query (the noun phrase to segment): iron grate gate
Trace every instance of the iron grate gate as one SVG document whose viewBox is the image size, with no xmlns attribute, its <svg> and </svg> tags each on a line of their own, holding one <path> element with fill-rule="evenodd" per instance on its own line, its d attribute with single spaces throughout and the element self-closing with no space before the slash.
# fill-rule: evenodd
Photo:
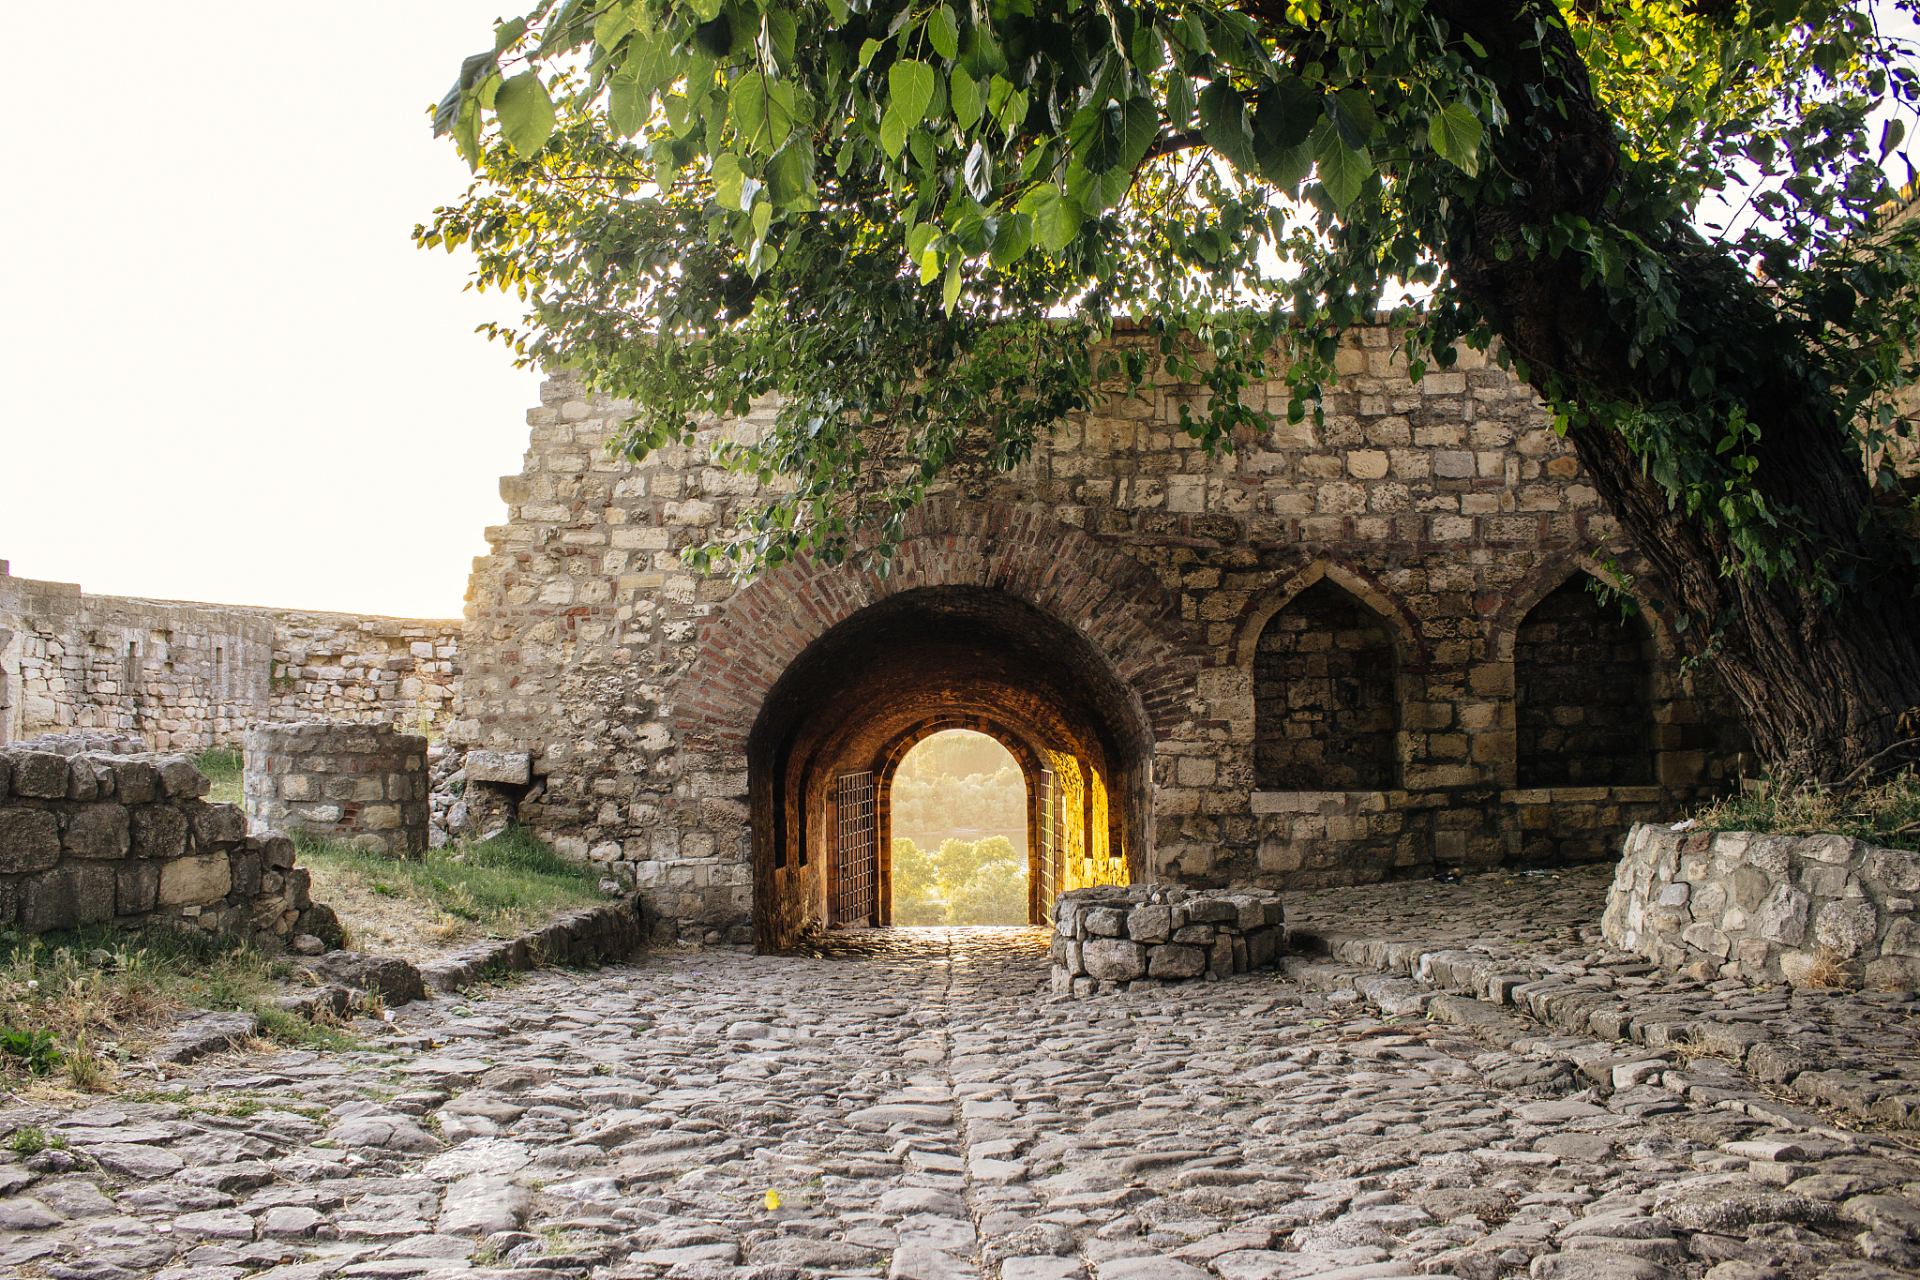
<svg viewBox="0 0 1920 1280">
<path fill-rule="evenodd" d="M 831 866 L 830 925 L 870 925 L 877 919 L 877 889 L 876 790 L 873 772 L 840 775 L 835 782 L 835 837 Z"/>
</svg>

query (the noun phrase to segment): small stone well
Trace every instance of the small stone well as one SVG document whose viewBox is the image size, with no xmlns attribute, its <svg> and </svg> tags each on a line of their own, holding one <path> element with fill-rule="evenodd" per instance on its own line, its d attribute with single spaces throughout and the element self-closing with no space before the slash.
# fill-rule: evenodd
<svg viewBox="0 0 1920 1280">
<path fill-rule="evenodd" d="M 1055 994 L 1086 996 L 1186 980 L 1220 977 L 1274 965 L 1284 939 L 1283 901 L 1272 893 L 1231 889 L 1195 891 L 1171 886 L 1094 886 L 1062 893 L 1055 901 L 1051 980 Z"/>
<path fill-rule="evenodd" d="M 1802 837 L 1734 832 L 1685 831 L 1643 823 L 1628 834 L 1601 925 L 1607 941 L 1671 968 L 1692 967 L 1702 978 L 1716 976 L 1803 986 L 1846 980 L 1884 989 L 1920 987 L 1920 921 L 1914 916 L 1920 892 L 1920 853 L 1875 847 L 1855 838 L 1829 834 Z"/>
<path fill-rule="evenodd" d="M 396 856 L 418 856 L 427 849 L 430 808 L 430 782 L 426 758 L 428 740 L 423 736 L 398 733 L 391 723 L 364 725 L 330 720 L 268 724 L 248 731 L 245 741 L 244 802 L 251 830 L 304 830 L 313 835 L 349 841 L 359 847 Z"/>
</svg>

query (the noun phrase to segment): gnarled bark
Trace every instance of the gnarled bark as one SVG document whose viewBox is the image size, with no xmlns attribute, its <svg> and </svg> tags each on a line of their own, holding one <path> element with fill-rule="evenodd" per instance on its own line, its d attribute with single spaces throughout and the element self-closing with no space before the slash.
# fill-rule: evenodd
<svg viewBox="0 0 1920 1280">
<path fill-rule="evenodd" d="M 1890 556 L 1870 511 L 1870 489 L 1840 425 L 1809 408 L 1819 397 L 1789 383 L 1793 371 L 1782 368 L 1779 383 L 1750 389 L 1747 416 L 1759 428 L 1757 488 L 1776 509 L 1794 509 L 1802 519 L 1805 543 L 1851 580 L 1846 595 L 1829 601 L 1810 575 L 1723 571 L 1730 552 L 1725 528 L 1677 510 L 1619 433 L 1591 426 L 1569 436 L 1601 495 L 1653 569 L 1652 589 L 1679 612 L 1706 623 L 1683 634 L 1709 661 L 1740 705 L 1759 751 L 1776 772 L 1833 782 L 1871 763 L 1884 766 L 1915 754 L 1897 744 L 1919 732 L 1903 721 L 1920 703 L 1920 611 L 1910 559 Z M 1522 142 L 1504 157 L 1527 187 L 1523 200 L 1506 206 L 1479 204 L 1459 219 L 1445 254 L 1461 289 L 1483 309 L 1540 391 L 1553 374 L 1625 402 L 1656 403 L 1667 394 L 1645 366 L 1628 359 L 1629 334 L 1612 321 L 1601 290 L 1581 285 L 1581 265 L 1569 254 L 1557 259 L 1495 255 L 1525 225 L 1543 226 L 1563 212 L 1600 220 L 1622 163 L 1611 125 L 1558 15 L 1550 4 L 1444 0 L 1434 7 L 1454 28 L 1471 33 L 1508 72 L 1506 95 L 1513 139 L 1539 129 L 1539 143 Z M 1705 330 L 1762 337 L 1781 323 L 1761 290 L 1727 257 L 1678 225 L 1662 228 L 1657 245 L 1680 286 L 1681 305 Z M 1535 43 L 1536 21 L 1546 23 L 1549 39 Z M 1526 89 L 1543 88 L 1538 106 Z"/>
</svg>

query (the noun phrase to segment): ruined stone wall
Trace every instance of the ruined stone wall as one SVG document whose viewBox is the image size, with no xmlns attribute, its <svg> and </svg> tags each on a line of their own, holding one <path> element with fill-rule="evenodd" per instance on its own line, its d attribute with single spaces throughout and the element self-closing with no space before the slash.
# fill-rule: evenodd
<svg viewBox="0 0 1920 1280">
<path fill-rule="evenodd" d="M 359 722 L 396 722 L 414 730 L 444 726 L 459 671 L 460 622 L 384 618 L 83 594 L 79 585 L 11 577 L 0 560 L 0 744 L 51 732 L 133 733 L 155 750 L 199 750 L 214 746 L 239 746 L 246 729 L 258 723 L 322 716 Z"/>
<path fill-rule="evenodd" d="M 37 933 L 89 924 L 152 925 L 246 937 L 272 946 L 305 932 L 337 943 L 341 934 L 331 911 L 310 902 L 308 873 L 296 867 L 292 842 L 274 833 L 248 835 L 246 818 L 237 805 L 205 802 L 210 783 L 185 755 L 95 751 L 79 740 L 40 739 L 0 750 L 0 928 Z"/>
<path fill-rule="evenodd" d="M 245 736 L 244 804 L 252 833 L 300 830 L 390 856 L 417 856 L 427 851 L 430 810 L 427 737 L 396 732 L 391 724 L 364 725 L 333 721 L 301 721 L 258 726 Z"/>
<path fill-rule="evenodd" d="M 546 383 L 523 473 L 501 481 L 509 512 L 470 579 L 465 680 L 451 735 L 457 743 L 527 757 L 531 782 L 507 795 L 540 836 L 642 887 L 656 915 L 719 935 L 753 911 L 747 738 L 769 688 L 808 646 L 876 602 L 947 585 L 1010 593 L 1084 635 L 1131 693 L 1150 734 L 1150 778 L 1105 780 L 1140 828 L 1114 826 L 1134 879 L 1299 888 L 1494 865 L 1610 857 L 1630 823 L 1664 816 L 1737 774 L 1741 742 L 1724 697 L 1677 663 L 1672 638 L 1656 627 L 1636 667 L 1644 784 L 1522 787 L 1515 640 L 1534 607 L 1577 575 L 1636 563 L 1532 391 L 1473 353 L 1413 384 L 1386 328 L 1369 328 L 1344 340 L 1323 423 L 1282 424 L 1228 456 L 1213 458 L 1177 430 L 1180 407 L 1202 392 L 1165 381 L 1069 417 L 1018 472 L 951 485 L 915 514 L 887 575 L 803 562 L 747 586 L 687 572 L 677 554 L 694 540 L 727 530 L 762 497 L 754 480 L 712 466 L 706 442 L 761 431 L 771 405 L 636 466 L 606 449 L 627 407 L 592 398 L 563 376 Z M 1343 705 L 1360 705 L 1392 742 L 1370 785 L 1302 791 L 1262 788 L 1259 745 L 1341 728 Z M 1318 600 L 1348 621 L 1311 620 L 1290 644 L 1366 647 L 1365 660 L 1295 671 L 1307 693 L 1274 698 L 1268 633 Z M 1378 706 L 1387 681 L 1364 673 L 1388 638 L 1392 706 Z M 1280 383 L 1250 394 L 1285 404 Z"/>
</svg>

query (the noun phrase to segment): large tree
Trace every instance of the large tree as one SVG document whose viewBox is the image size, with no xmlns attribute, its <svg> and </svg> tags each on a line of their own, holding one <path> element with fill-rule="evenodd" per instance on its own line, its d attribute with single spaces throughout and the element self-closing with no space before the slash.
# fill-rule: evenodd
<svg viewBox="0 0 1920 1280">
<path fill-rule="evenodd" d="M 625 441 L 637 456 L 770 392 L 783 397 L 776 431 L 727 455 L 784 493 L 732 537 L 698 551 L 707 566 L 754 572 L 798 555 L 887 554 L 902 518 L 936 478 L 1016 465 L 1062 415 L 1163 365 L 1212 392 L 1187 429 L 1216 449 L 1267 425 L 1239 394 L 1252 381 L 1285 376 L 1294 417 L 1314 411 L 1341 330 L 1399 303 L 1413 375 L 1453 362 L 1458 343 L 1493 349 L 1541 394 L 1648 567 L 1641 585 L 1732 691 L 1773 767 L 1825 781 L 1903 757 L 1920 691 L 1920 548 L 1894 466 L 1910 426 L 1896 410 L 1920 321 L 1920 243 L 1887 182 L 1920 81 L 1871 5 L 1795 0 L 1565 0 L 549 0 L 468 61 L 434 118 L 481 175 L 466 199 L 417 233 L 425 244 L 473 248 L 482 285 L 521 291 L 526 324 L 497 330 L 526 361 L 566 363 L 597 388 L 639 404 Z M 1158 341 L 1109 342 L 1122 320 Z"/>
</svg>

